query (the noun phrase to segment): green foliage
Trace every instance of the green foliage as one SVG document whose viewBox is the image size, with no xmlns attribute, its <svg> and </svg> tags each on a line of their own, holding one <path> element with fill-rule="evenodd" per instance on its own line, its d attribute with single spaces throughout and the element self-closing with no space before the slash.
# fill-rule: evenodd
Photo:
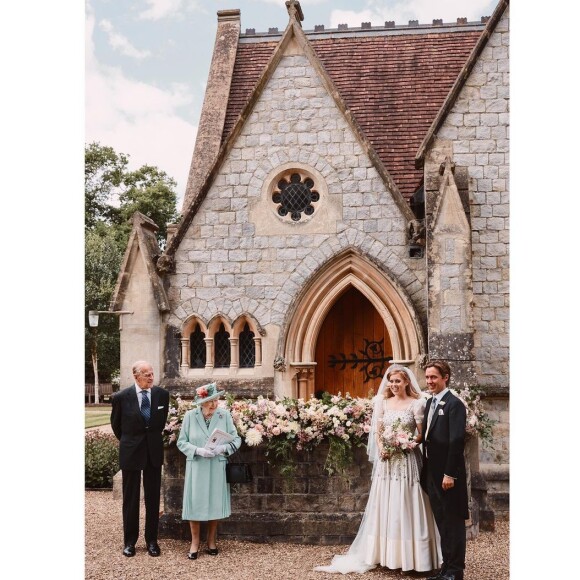
<svg viewBox="0 0 580 580">
<path fill-rule="evenodd" d="M 293 477 L 297 469 L 294 452 L 295 446 L 293 439 L 289 437 L 280 436 L 282 437 L 274 437 L 267 441 L 265 456 L 269 457 L 268 462 L 278 469 L 278 472 L 286 479 Z"/>
<path fill-rule="evenodd" d="M 85 229 L 92 229 L 100 221 L 107 221 L 111 218 L 112 202 L 117 190 L 121 185 L 128 163 L 128 157 L 122 153 L 118 154 L 110 147 L 102 146 L 98 143 L 92 143 L 85 146 Z"/>
<path fill-rule="evenodd" d="M 113 477 L 119 470 L 119 447 L 117 439 L 112 434 L 108 434 L 97 431 L 91 431 L 85 434 L 85 488 L 111 488 L 113 484 Z"/>
<path fill-rule="evenodd" d="M 124 181 L 125 189 L 120 195 L 119 222 L 120 228 L 124 225 L 127 237 L 130 232 L 129 221 L 134 212 L 138 211 L 153 220 L 160 227 L 157 236 L 159 241 L 162 246 L 167 238 L 167 223 L 174 223 L 178 217 L 176 210 L 176 197 L 175 188 L 177 183 L 164 172 L 155 167 L 145 165 L 138 170 L 127 174 Z"/>
<path fill-rule="evenodd" d="M 97 340 L 99 378 L 100 382 L 108 382 L 119 367 L 120 361 L 120 344 L 119 321 L 116 316 L 100 316 L 98 329 L 91 329 L 88 325 L 88 310 L 108 310 L 110 301 L 114 290 L 123 255 L 123 249 L 117 239 L 114 226 L 99 223 L 95 228 L 86 232 L 85 237 L 85 377 L 90 381 L 94 380 L 91 356 L 92 341 Z"/>
<path fill-rule="evenodd" d="M 329 475 L 337 474 L 344 475 L 345 470 L 353 463 L 354 457 L 352 444 L 339 437 L 330 435 L 328 438 L 329 448 L 324 467 Z"/>
<path fill-rule="evenodd" d="M 145 165 L 134 171 L 128 170 L 129 156 L 97 143 L 85 144 L 85 381 L 90 382 L 94 381 L 91 353 L 93 341 L 97 341 L 99 380 L 108 383 L 119 371 L 119 318 L 105 315 L 99 318 L 98 331 L 91 330 L 88 324 L 88 310 L 109 310 L 111 300 L 131 230 L 131 218 L 136 210 L 149 217 L 160 227 L 157 235 L 160 247 L 164 246 L 167 234 L 167 223 L 177 221 L 175 181 L 157 167 Z"/>
</svg>

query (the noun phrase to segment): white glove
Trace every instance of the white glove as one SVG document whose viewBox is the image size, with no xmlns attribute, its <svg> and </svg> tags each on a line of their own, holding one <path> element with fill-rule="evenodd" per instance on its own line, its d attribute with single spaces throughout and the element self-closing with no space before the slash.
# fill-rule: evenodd
<svg viewBox="0 0 580 580">
<path fill-rule="evenodd" d="M 214 452 L 215 450 L 215 455 L 224 454 L 225 454 L 229 447 L 230 446 L 224 445 L 219 445 L 215 447 Z"/>
<path fill-rule="evenodd" d="M 197 447 L 195 451 L 195 454 L 205 458 L 211 458 L 215 456 L 215 452 L 212 450 L 207 449 L 203 447 Z"/>
</svg>

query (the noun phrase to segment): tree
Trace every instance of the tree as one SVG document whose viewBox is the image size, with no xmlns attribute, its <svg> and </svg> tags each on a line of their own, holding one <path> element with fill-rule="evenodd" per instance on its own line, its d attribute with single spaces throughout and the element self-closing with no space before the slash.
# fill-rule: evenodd
<svg viewBox="0 0 580 580">
<path fill-rule="evenodd" d="M 96 345 L 100 363 L 99 368 L 100 374 L 106 382 L 110 381 L 112 376 L 119 368 L 119 357 L 120 341 L 118 316 L 100 316 L 98 332 L 88 327 L 88 310 L 108 310 L 122 260 L 124 249 L 117 238 L 114 226 L 98 222 L 94 228 L 86 232 L 85 237 L 85 358 L 85 376 L 90 378 L 94 371 L 92 356 L 93 340 L 99 340 Z"/>
<path fill-rule="evenodd" d="M 144 165 L 139 169 L 125 175 L 123 184 L 125 188 L 119 196 L 120 204 L 118 212 L 118 221 L 119 227 L 125 227 L 128 235 L 130 231 L 129 223 L 132 216 L 136 210 L 150 218 L 160 227 L 157 233 L 159 244 L 164 245 L 167 235 L 167 224 L 176 222 L 178 215 L 176 209 L 176 197 L 175 188 L 177 183 L 164 172 L 153 166 Z"/>
<path fill-rule="evenodd" d="M 117 152 L 112 148 L 95 142 L 85 145 L 85 374 L 86 380 L 95 379 L 91 354 L 93 339 L 98 336 L 99 373 L 105 382 L 110 381 L 114 373 L 118 372 L 120 364 L 119 355 L 119 319 L 115 316 L 103 316 L 99 318 L 98 335 L 92 333 L 88 323 L 88 310 L 108 310 L 131 229 L 130 221 L 134 212 L 138 211 L 151 218 L 159 226 L 158 237 L 160 247 L 164 246 L 167 234 L 167 224 L 179 220 L 176 208 L 176 182 L 163 171 L 153 166 L 145 165 L 134 171 L 128 171 L 129 155 Z"/>
<path fill-rule="evenodd" d="M 95 227 L 99 221 L 108 221 L 111 217 L 112 204 L 117 190 L 121 185 L 127 169 L 128 159 L 124 154 L 118 154 L 110 147 L 105 147 L 95 142 L 85 146 L 85 228 L 89 230 Z"/>
</svg>

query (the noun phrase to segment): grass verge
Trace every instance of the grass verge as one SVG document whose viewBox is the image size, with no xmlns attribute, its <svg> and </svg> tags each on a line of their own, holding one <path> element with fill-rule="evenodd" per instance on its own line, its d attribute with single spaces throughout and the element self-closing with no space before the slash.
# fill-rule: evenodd
<svg viewBox="0 0 580 580">
<path fill-rule="evenodd" d="M 110 409 L 97 408 L 95 409 L 85 408 L 85 428 L 95 427 L 105 425 L 110 423 Z"/>
</svg>

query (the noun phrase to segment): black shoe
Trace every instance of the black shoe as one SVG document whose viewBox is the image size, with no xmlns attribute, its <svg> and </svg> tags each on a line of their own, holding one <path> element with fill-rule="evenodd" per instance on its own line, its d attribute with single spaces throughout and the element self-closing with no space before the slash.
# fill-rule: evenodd
<svg viewBox="0 0 580 580">
<path fill-rule="evenodd" d="M 127 557 L 131 557 L 135 556 L 135 546 L 131 544 L 127 544 L 124 548 L 123 551 L 123 555 Z"/>
<path fill-rule="evenodd" d="M 214 556 L 218 555 L 218 551 L 217 547 L 215 548 L 210 548 L 206 549 L 206 553 L 210 555 Z"/>
<path fill-rule="evenodd" d="M 440 578 L 442 580 L 464 580 L 464 575 L 462 572 L 458 572 L 454 573 L 446 572 L 446 573 L 441 575 Z"/>
<path fill-rule="evenodd" d="M 147 547 L 147 551 L 150 556 L 156 557 L 160 556 L 161 552 L 160 548 L 156 541 L 155 542 L 149 543 Z"/>
<path fill-rule="evenodd" d="M 191 560 L 196 560 L 198 557 L 198 553 L 197 551 L 195 552 L 189 552 L 187 557 Z"/>
</svg>

